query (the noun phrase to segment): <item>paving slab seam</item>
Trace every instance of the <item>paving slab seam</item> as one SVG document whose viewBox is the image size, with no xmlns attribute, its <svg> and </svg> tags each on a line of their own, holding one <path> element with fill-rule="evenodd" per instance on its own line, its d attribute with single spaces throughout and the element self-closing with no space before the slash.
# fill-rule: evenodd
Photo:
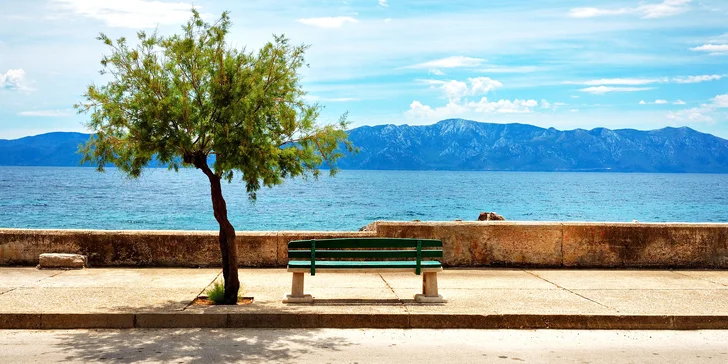
<svg viewBox="0 0 728 364">
<path fill-rule="evenodd" d="M 548 280 L 530 271 L 526 270 L 523 271 L 535 277 L 543 280 L 565 291 L 575 295 L 605 308 L 612 310 L 618 313 L 620 312 L 618 309 L 605 305 L 597 301 L 591 299 L 587 297 L 568 289 Z"/>
<path fill-rule="evenodd" d="M 396 292 L 381 274 L 382 273 L 377 273 L 382 280 L 392 293 L 397 299 L 401 306 L 403 306 L 407 314 L 411 314 L 410 313 L 407 307 L 401 299 Z"/>
<path fill-rule="evenodd" d="M 219 278 L 222 273 L 222 271 L 220 271 L 213 279 L 211 282 L 204 287 L 202 289 L 186 306 L 181 309 L 181 311 L 185 311 L 188 308 L 194 303 L 194 300 L 205 292 L 205 289 L 214 283 Z"/>
<path fill-rule="evenodd" d="M 55 277 L 65 272 L 66 272 L 66 270 L 62 270 L 57 273 L 50 276 L 40 278 L 40 279 L 36 281 L 31 283 L 31 284 L 35 284 L 39 283 L 44 280 Z M 29 286 L 30 285 L 22 285 L 18 287 L 14 287 L 6 291 L 0 292 L 0 296 L 5 294 L 16 290 L 20 288 L 25 288 Z"/>
<path fill-rule="evenodd" d="M 304 314 L 280 313 L 269 314 L 223 313 L 191 314 L 187 313 L 84 313 L 69 314 L 60 313 L 56 314 L 0 314 L 0 329 L 122 329 L 145 328 L 354 328 L 411 329 L 549 329 L 602 330 L 693 330 L 728 329 L 728 315 L 709 316 L 693 315 L 638 315 L 506 314 L 335 314 L 310 313 Z"/>
<path fill-rule="evenodd" d="M 701 277 L 697 277 L 686 274 L 683 273 L 678 271 L 670 270 L 670 272 L 677 274 L 681 276 L 688 277 L 697 280 L 705 281 L 710 283 L 719 285 L 724 287 L 728 287 L 728 285 L 718 282 L 712 281 L 712 280 Z"/>
</svg>

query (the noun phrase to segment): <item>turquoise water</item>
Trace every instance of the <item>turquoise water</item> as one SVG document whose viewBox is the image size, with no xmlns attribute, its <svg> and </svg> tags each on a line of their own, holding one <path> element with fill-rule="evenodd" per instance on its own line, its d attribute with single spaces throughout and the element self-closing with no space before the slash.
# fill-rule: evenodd
<svg viewBox="0 0 728 364">
<path fill-rule="evenodd" d="M 728 175 L 702 174 L 656 174 L 411 171 L 346 171 L 332 178 L 325 176 L 316 181 L 294 180 L 272 189 L 261 189 L 257 202 L 250 202 L 241 183 L 224 184 L 223 188 L 231 221 L 237 230 L 355 230 L 375 220 L 476 220 L 480 211 L 495 211 L 511 220 L 564 221 L 728 222 Z M 217 230 L 212 212 L 207 179 L 200 171 L 189 169 L 176 173 L 161 169 L 151 169 L 139 180 L 129 180 L 113 169 L 101 174 L 90 168 L 22 167 L 0 167 L 0 227 L 23 228 L 145 229 L 194 230 Z"/>
</svg>

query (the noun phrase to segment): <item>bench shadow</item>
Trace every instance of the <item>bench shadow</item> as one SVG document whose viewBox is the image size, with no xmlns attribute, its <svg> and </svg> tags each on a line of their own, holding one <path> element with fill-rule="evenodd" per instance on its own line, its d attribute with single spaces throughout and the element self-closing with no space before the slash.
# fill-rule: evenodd
<svg viewBox="0 0 728 364">
<path fill-rule="evenodd" d="M 392 306 L 411 305 L 434 306 L 444 306 L 446 303 L 430 303 L 418 302 L 413 299 L 320 299 L 314 298 L 313 303 L 303 303 L 303 305 L 324 306 Z M 302 305 L 302 303 L 287 303 L 286 306 Z"/>
<path fill-rule="evenodd" d="M 311 305 L 318 306 L 400 306 L 404 303 L 400 300 L 396 299 L 316 299 L 316 297 Z M 290 303 L 286 305 L 296 305 L 296 303 Z"/>
<path fill-rule="evenodd" d="M 413 299 L 401 299 L 401 302 L 406 305 L 413 306 L 444 306 L 448 303 L 444 302 L 418 302 Z"/>
</svg>

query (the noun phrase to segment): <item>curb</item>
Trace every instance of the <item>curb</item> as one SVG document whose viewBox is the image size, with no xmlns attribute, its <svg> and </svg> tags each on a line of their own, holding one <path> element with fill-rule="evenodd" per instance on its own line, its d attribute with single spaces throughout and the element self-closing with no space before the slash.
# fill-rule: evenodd
<svg viewBox="0 0 728 364">
<path fill-rule="evenodd" d="M 672 315 L 571 315 L 505 314 L 482 315 L 470 314 L 301 314 L 276 313 L 262 314 L 238 313 L 193 313 L 174 312 L 170 313 L 60 313 L 47 314 L 0 313 L 0 329 L 123 329 L 146 328 L 330 328 L 429 329 L 600 329 L 623 330 L 675 330 L 728 329 L 728 316 Z"/>
</svg>

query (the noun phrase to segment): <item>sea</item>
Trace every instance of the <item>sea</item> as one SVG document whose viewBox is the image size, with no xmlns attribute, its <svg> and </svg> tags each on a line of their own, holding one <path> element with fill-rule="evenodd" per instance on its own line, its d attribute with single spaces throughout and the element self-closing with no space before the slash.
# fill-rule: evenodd
<svg viewBox="0 0 728 364">
<path fill-rule="evenodd" d="M 250 200 L 242 182 L 224 183 L 223 188 L 230 220 L 237 230 L 335 230 L 354 231 L 376 220 L 405 221 L 429 221 L 476 220 L 480 212 L 494 211 L 509 220 L 528 221 L 692 222 L 728 222 L 728 174 L 653 174 L 631 173 L 435 171 L 399 171 L 343 170 L 333 177 L 324 172 L 320 178 L 286 180 L 282 185 L 260 190 L 255 201 Z M 211 206 L 209 181 L 199 170 L 186 169 L 175 172 L 159 168 L 146 170 L 140 178 L 133 180 L 112 168 L 103 173 L 87 167 L 0 167 L 0 228 L 104 229 L 109 230 L 218 230 Z"/>
</svg>

